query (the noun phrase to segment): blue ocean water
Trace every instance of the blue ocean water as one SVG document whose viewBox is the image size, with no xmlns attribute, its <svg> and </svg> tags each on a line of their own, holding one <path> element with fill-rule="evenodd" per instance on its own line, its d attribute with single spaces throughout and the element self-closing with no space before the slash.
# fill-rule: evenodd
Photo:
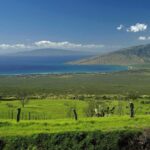
<svg viewBox="0 0 150 150">
<path fill-rule="evenodd" d="M 71 65 L 65 64 L 66 62 L 79 59 L 84 57 L 86 56 L 71 56 L 45 57 L 23 57 L 5 56 L 1 57 L 0 58 L 0 75 L 12 75 L 31 74 L 55 74 L 74 73 L 88 73 L 111 72 L 118 71 L 127 70 L 127 67 L 120 66 L 104 65 Z"/>
</svg>

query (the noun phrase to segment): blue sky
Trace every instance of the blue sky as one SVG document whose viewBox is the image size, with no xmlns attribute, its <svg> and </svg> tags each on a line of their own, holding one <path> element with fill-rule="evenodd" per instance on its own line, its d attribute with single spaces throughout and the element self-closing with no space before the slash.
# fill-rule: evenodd
<svg viewBox="0 0 150 150">
<path fill-rule="evenodd" d="M 108 51 L 117 49 L 128 46 L 149 43 L 150 41 L 150 10 L 149 8 L 150 4 L 150 0 L 0 0 L 0 53 L 12 52 L 29 49 L 40 48 L 59 48 L 72 49 L 94 51 Z"/>
</svg>

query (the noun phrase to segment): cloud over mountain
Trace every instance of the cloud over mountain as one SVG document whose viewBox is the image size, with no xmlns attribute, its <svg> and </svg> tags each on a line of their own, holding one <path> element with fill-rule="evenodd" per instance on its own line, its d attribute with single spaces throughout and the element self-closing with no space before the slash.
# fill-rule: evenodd
<svg viewBox="0 0 150 150">
<path fill-rule="evenodd" d="M 80 44 L 73 43 L 66 41 L 60 42 L 46 41 L 42 40 L 44 41 L 39 41 L 34 43 L 34 45 L 41 48 L 41 47 L 44 48 L 74 48 L 72 49 L 77 48 L 101 48 L 105 46 L 102 44 L 84 44 L 78 43 Z"/>
<path fill-rule="evenodd" d="M 23 49 L 28 47 L 24 44 L 0 44 L 0 49 Z"/>
<path fill-rule="evenodd" d="M 47 48 L 64 49 L 75 49 L 79 50 L 86 49 L 91 50 L 96 49 L 100 49 L 105 47 L 105 45 L 101 44 L 96 44 L 90 43 L 90 44 L 74 43 L 66 41 L 58 42 L 46 40 L 40 40 L 42 41 L 38 41 L 28 44 L 19 43 L 15 44 L 6 44 L 4 43 L 0 44 L 0 52 L 4 53 L 8 51 L 10 52 L 14 52 L 18 50 L 21 51 L 21 50 L 25 50 L 30 49 L 28 50 L 35 49 Z"/>
</svg>

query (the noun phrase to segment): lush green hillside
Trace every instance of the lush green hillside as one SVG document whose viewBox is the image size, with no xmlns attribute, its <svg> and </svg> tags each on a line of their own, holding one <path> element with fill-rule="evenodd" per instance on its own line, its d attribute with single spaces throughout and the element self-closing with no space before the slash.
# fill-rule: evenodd
<svg viewBox="0 0 150 150">
<path fill-rule="evenodd" d="M 5 97 L 10 96 L 15 96 L 20 89 L 29 91 L 32 95 L 39 96 L 44 96 L 48 95 L 52 97 L 55 96 L 61 96 L 66 95 L 66 96 L 70 95 L 74 96 L 81 95 L 95 95 L 116 94 L 122 94 L 126 95 L 129 92 L 138 91 L 141 95 L 145 94 L 149 95 L 150 84 L 150 71 L 143 70 L 135 71 L 129 71 L 113 73 L 103 74 L 77 74 L 55 75 L 45 75 L 17 76 L 0 76 L 0 95 Z"/>
<path fill-rule="evenodd" d="M 129 101 L 125 100 L 118 101 L 114 100 L 98 100 L 98 107 L 102 106 L 102 108 L 113 107 L 115 106 L 115 110 L 114 114 L 108 114 L 104 117 L 86 117 L 86 112 L 92 105 L 88 101 L 70 100 L 49 100 L 51 99 L 43 100 L 32 100 L 27 103 L 23 109 L 22 105 L 21 105 L 20 101 L 0 101 L 0 150 L 25 150 L 29 149 L 40 150 L 54 149 L 59 150 L 64 150 L 68 149 L 73 150 L 93 149 L 104 150 L 137 150 L 137 148 L 146 147 L 150 146 L 149 143 L 150 138 L 149 133 L 150 123 L 149 125 L 150 119 L 149 113 L 150 107 L 149 105 L 150 99 L 141 98 L 133 102 L 135 105 L 135 118 L 129 118 Z M 16 122 L 16 113 L 18 107 L 21 107 L 21 119 L 19 123 Z M 72 115 L 72 108 L 76 108 L 78 116 L 77 122 Z M 29 117 L 29 111 L 30 113 L 30 120 Z M 12 116 L 12 111 L 13 113 L 13 119 Z"/>
<path fill-rule="evenodd" d="M 126 116 L 124 117 L 116 117 L 96 118 L 80 119 L 79 121 L 69 120 L 71 119 L 65 120 L 60 120 L 38 121 L 23 121 L 19 123 L 12 121 L 0 121 L 0 149 L 3 150 L 28 150 L 26 149 L 43 150 L 53 149 L 56 150 L 64 150 L 68 149 L 73 150 L 93 149 L 104 150 L 141 150 L 144 146 L 144 150 L 149 149 L 150 144 L 149 143 L 150 138 L 148 129 L 150 126 L 149 121 L 150 123 L 150 116 L 139 116 L 135 118 L 130 118 Z"/>
<path fill-rule="evenodd" d="M 71 109 L 73 108 L 77 108 L 76 109 L 80 118 L 85 117 L 85 115 L 84 111 L 87 106 L 87 102 L 85 101 L 74 100 L 54 99 L 56 100 L 50 99 L 39 99 L 37 100 L 30 100 L 25 104 L 24 109 L 22 106 L 20 100 L 15 100 L 7 101 L 9 100 L 0 101 L 0 119 L 13 119 L 11 118 L 16 119 L 17 109 L 20 108 L 21 108 L 21 119 L 29 120 L 29 114 L 30 112 L 30 119 L 61 119 L 68 118 L 72 117 L 72 113 Z"/>
<path fill-rule="evenodd" d="M 138 116 L 134 118 L 131 119 L 129 116 L 115 117 L 94 118 L 83 118 L 76 121 L 72 119 L 67 119 L 59 120 L 61 119 L 55 120 L 49 120 L 43 121 L 45 120 L 37 121 L 32 121 L 34 120 L 28 121 L 22 121 L 19 123 L 18 123 L 14 120 L 15 121 L 4 120 L 0 120 L 0 125 L 1 123 L 0 130 L 0 137 L 10 136 L 17 135 L 32 135 L 38 133 L 58 133 L 63 132 L 82 131 L 98 131 L 96 130 L 103 131 L 121 130 L 128 129 L 140 129 L 149 128 L 150 126 L 149 121 L 150 123 L 150 116 L 148 115 L 146 116 Z"/>
<path fill-rule="evenodd" d="M 130 65 L 145 64 L 150 63 L 150 44 L 146 45 L 144 45 L 136 46 L 119 50 L 105 55 L 93 57 L 91 57 L 87 59 L 83 59 L 78 61 L 72 62 L 70 63 L 73 64 L 103 64 L 120 65 Z"/>
<path fill-rule="evenodd" d="M 132 100 L 124 100 L 123 101 L 123 97 L 119 99 L 122 99 L 122 101 L 118 100 L 117 101 L 118 97 L 114 97 L 111 101 L 110 99 L 106 97 L 105 100 L 101 98 L 99 98 L 96 100 L 87 98 L 83 101 L 79 100 L 75 100 L 51 99 L 46 99 L 30 100 L 26 103 L 24 107 L 23 107 L 21 102 L 19 101 L 21 100 L 15 100 L 5 101 L 7 100 L 0 101 L 0 119 L 16 119 L 17 111 L 18 108 L 21 108 L 21 120 L 27 120 L 31 119 L 35 120 L 50 119 L 59 119 L 74 118 L 73 111 L 71 110 L 76 109 L 79 119 L 85 117 L 91 116 L 95 116 L 95 114 L 93 114 L 94 109 L 96 108 L 100 111 L 104 110 L 105 112 L 105 116 L 118 116 L 129 115 L 130 114 L 129 103 Z M 138 98 L 135 102 L 134 100 L 135 110 L 135 115 L 146 115 L 150 114 L 150 102 L 149 97 L 145 98 L 146 97 L 142 98 Z M 111 112 L 107 112 L 108 106 L 110 110 L 114 107 L 114 111 L 110 113 Z"/>
</svg>

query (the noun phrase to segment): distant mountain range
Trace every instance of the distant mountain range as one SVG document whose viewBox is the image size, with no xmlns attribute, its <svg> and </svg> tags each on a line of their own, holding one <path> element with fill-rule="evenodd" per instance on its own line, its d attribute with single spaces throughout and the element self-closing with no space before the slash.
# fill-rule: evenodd
<svg viewBox="0 0 150 150">
<path fill-rule="evenodd" d="M 79 61 L 70 62 L 70 64 L 81 64 L 85 65 L 90 64 L 88 65 L 97 64 L 115 65 L 129 65 L 146 64 L 150 64 L 150 44 L 146 44 L 148 45 L 143 45 L 135 46 L 127 48 L 126 48 L 113 52 L 103 55 L 102 55 L 91 57 L 85 59 L 77 60 Z"/>
<path fill-rule="evenodd" d="M 93 55 L 96 53 L 87 52 L 72 50 L 56 49 L 50 48 L 46 48 L 48 49 L 37 49 L 28 51 L 18 52 L 14 54 L 10 54 L 12 55 L 17 56 L 59 56 L 74 55 Z"/>
</svg>

